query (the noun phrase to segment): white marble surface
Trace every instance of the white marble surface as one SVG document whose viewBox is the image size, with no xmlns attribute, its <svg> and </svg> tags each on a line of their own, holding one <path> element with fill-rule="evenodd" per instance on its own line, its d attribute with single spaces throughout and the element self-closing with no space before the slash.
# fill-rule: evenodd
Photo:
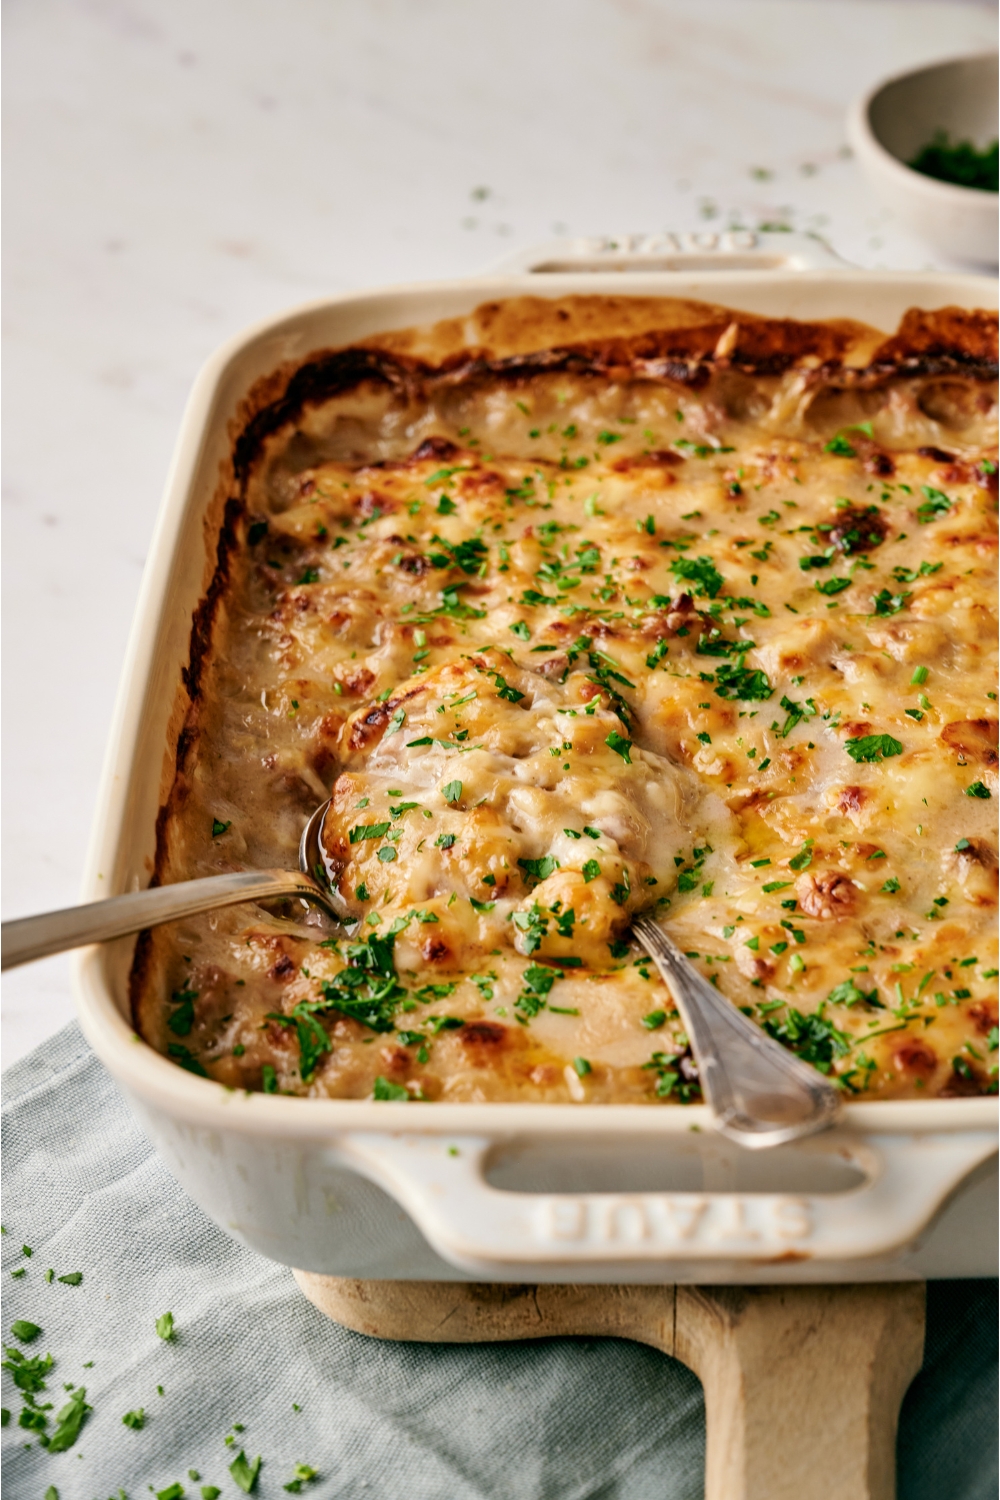
<svg viewBox="0 0 1000 1500">
<path fill-rule="evenodd" d="M 874 0 L 266 0 L 15 0 L 5 10 L 5 681 L 4 916 L 14 916 L 76 900 L 109 717 L 144 557 L 183 402 L 197 368 L 213 347 L 244 324 L 296 301 L 372 284 L 469 274 L 510 249 L 559 234 L 783 223 L 822 231 L 843 256 L 860 264 L 920 268 L 930 260 L 871 200 L 843 146 L 846 104 L 879 77 L 925 61 L 996 45 L 993 7 Z M 5 1065 L 42 1040 L 73 1014 L 66 958 L 13 972 L 3 981 L 2 1038 Z"/>
</svg>

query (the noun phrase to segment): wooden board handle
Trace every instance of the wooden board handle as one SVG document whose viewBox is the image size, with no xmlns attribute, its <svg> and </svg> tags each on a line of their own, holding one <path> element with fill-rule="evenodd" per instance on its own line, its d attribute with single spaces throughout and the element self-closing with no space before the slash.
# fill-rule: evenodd
<svg viewBox="0 0 1000 1500">
<path fill-rule="evenodd" d="M 296 1271 L 294 1275 L 305 1295 L 333 1321 L 373 1337 L 422 1342 L 490 1342 L 569 1335 L 625 1337 L 648 1344 L 682 1361 L 701 1378 L 706 1402 L 706 1500 L 895 1500 L 895 1434 L 901 1401 L 923 1358 L 925 1286 L 922 1282 L 856 1286 L 720 1287 L 541 1285 L 349 1280 Z"/>
</svg>

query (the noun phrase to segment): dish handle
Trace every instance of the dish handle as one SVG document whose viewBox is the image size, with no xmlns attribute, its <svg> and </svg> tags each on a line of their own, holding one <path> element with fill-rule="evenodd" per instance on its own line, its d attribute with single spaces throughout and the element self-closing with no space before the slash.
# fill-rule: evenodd
<svg viewBox="0 0 1000 1500">
<path fill-rule="evenodd" d="M 359 1131 L 341 1139 L 334 1151 L 339 1162 L 355 1168 L 391 1195 L 415 1222 L 431 1246 L 455 1267 L 486 1280 L 530 1280 L 534 1268 L 563 1267 L 576 1279 L 589 1268 L 626 1263 L 663 1265 L 668 1280 L 671 1263 L 778 1263 L 791 1260 L 857 1261 L 901 1251 L 927 1227 L 939 1206 L 970 1171 L 996 1151 L 996 1137 L 984 1130 L 892 1135 L 835 1130 L 808 1144 L 863 1172 L 862 1185 L 838 1193 L 722 1192 L 553 1193 L 499 1190 L 487 1181 L 488 1155 L 497 1142 L 485 1137 Z M 777 1148 L 791 1154 L 801 1147 Z"/>
<path fill-rule="evenodd" d="M 517 274 L 630 272 L 769 271 L 786 271 L 846 269 L 850 266 L 819 237 L 806 233 L 730 230 L 559 238 L 508 254 L 488 267 L 487 274 Z"/>
</svg>

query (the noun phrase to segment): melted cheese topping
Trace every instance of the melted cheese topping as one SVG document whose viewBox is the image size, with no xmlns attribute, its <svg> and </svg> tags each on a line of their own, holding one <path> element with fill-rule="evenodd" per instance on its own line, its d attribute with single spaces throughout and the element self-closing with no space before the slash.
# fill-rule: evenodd
<svg viewBox="0 0 1000 1500">
<path fill-rule="evenodd" d="M 365 384 L 317 405 L 269 438 L 255 469 L 164 829 L 160 871 L 168 880 L 242 867 L 292 866 L 305 817 L 333 791 L 323 838 L 325 867 L 350 923 L 345 932 L 304 907 L 224 911 L 156 932 L 136 962 L 136 1019 L 143 1036 L 184 1065 L 231 1085 L 337 1097 L 655 1101 L 697 1098 L 697 1071 L 668 991 L 627 932 L 633 913 L 651 908 L 721 992 L 856 1096 L 986 1092 L 996 1074 L 996 738 L 993 403 L 980 381 L 902 376 L 859 391 L 834 390 L 794 370 L 750 379 L 719 372 L 699 389 L 660 380 L 535 371 L 516 383 L 483 375 L 404 395 Z"/>
</svg>

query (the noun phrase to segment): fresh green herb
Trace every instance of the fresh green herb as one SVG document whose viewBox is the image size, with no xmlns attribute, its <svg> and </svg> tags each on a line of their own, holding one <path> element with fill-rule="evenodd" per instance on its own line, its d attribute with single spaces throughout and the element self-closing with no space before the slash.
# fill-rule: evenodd
<svg viewBox="0 0 1000 1500">
<path fill-rule="evenodd" d="M 929 143 L 923 146 L 908 164 L 912 169 L 937 180 L 996 194 L 998 190 L 998 140 L 980 149 L 968 140 L 952 141 L 947 131 L 937 130 Z"/>
<path fill-rule="evenodd" d="M 16 1320 L 11 1327 L 11 1334 L 23 1343 L 28 1343 L 34 1340 L 42 1331 L 40 1326 L 26 1320 Z"/>
<path fill-rule="evenodd" d="M 666 1012 L 663 1010 L 655 1010 L 641 1018 L 641 1025 L 648 1030 L 653 1030 L 658 1029 L 663 1026 L 666 1020 Z"/>
<path fill-rule="evenodd" d="M 521 639 L 526 641 L 531 638 L 531 632 L 529 627 L 525 621 L 519 621 L 509 626 L 510 631 Z"/>
<path fill-rule="evenodd" d="M 316 1479 L 319 1475 L 316 1469 L 304 1464 L 295 1464 L 292 1479 L 282 1487 L 286 1492 L 297 1494 L 301 1493 L 304 1484 Z"/>
<path fill-rule="evenodd" d="M 433 737 L 429 736 L 423 736 L 407 743 L 406 747 L 409 748 L 433 744 Z"/>
<path fill-rule="evenodd" d="M 628 764 L 632 764 L 630 753 L 633 747 L 633 742 L 621 735 L 616 731 L 611 731 L 605 739 L 605 744 L 619 755 Z"/>
<path fill-rule="evenodd" d="M 528 956 L 537 950 L 548 930 L 548 919 L 542 912 L 536 900 L 528 911 L 516 911 L 512 919 L 522 936 L 524 950 Z"/>
<path fill-rule="evenodd" d="M 232 826 L 230 821 L 223 822 L 217 819 L 213 819 L 212 828 L 212 835 L 213 839 L 222 835 Z"/>
<path fill-rule="evenodd" d="M 582 869 L 582 873 L 585 879 L 585 883 L 589 883 L 600 876 L 601 872 L 601 868 L 599 864 L 596 860 L 592 859 L 585 862 Z"/>
<path fill-rule="evenodd" d="M 891 616 L 904 609 L 908 600 L 913 596 L 909 593 L 904 593 L 892 595 L 885 587 L 873 596 L 874 612 L 875 616 Z"/>
<path fill-rule="evenodd" d="M 764 1022 L 764 1029 L 775 1039 L 823 1073 L 830 1073 L 834 1059 L 846 1054 L 850 1049 L 850 1038 L 822 1016 L 822 1005 L 813 1015 L 806 1015 L 791 1007 L 787 1007 L 785 1019 L 779 1023 L 768 1018 Z"/>
<path fill-rule="evenodd" d="M 368 840 L 383 838 L 389 829 L 390 823 L 386 821 L 368 825 L 357 825 L 349 830 L 349 841 L 351 845 Z"/>
<path fill-rule="evenodd" d="M 879 1005 L 876 988 L 868 992 L 863 992 L 852 978 L 839 984 L 827 995 L 827 1003 L 842 1005 L 849 1007 L 862 1003 L 879 1008 L 884 1008 Z"/>
<path fill-rule="evenodd" d="M 156 1319 L 155 1327 L 157 1335 L 164 1341 L 173 1341 L 176 1337 L 173 1313 L 168 1311 Z"/>
<path fill-rule="evenodd" d="M 897 893 L 901 888 L 899 879 L 894 876 L 890 876 L 882 885 L 880 889 L 882 893 L 893 894 Z"/>
<path fill-rule="evenodd" d="M 807 869 L 812 861 L 812 851 L 813 839 L 805 840 L 799 853 L 789 860 L 789 867 L 793 870 L 797 872 Z"/>
<path fill-rule="evenodd" d="M 83 1424 L 93 1408 L 86 1403 L 86 1388 L 78 1387 L 72 1394 L 69 1401 L 57 1412 L 56 1426 L 47 1446 L 49 1453 L 65 1452 L 76 1442 Z"/>
<path fill-rule="evenodd" d="M 717 670 L 715 692 L 720 698 L 747 701 L 764 701 L 771 697 L 773 690 L 764 671 L 747 669 L 740 665 L 721 664 Z"/>
<path fill-rule="evenodd" d="M 463 783 L 459 780 L 453 780 L 441 788 L 441 793 L 446 803 L 454 805 L 461 799 Z"/>
<path fill-rule="evenodd" d="M 257 1481 L 262 1461 L 259 1455 L 251 1464 L 246 1458 L 245 1453 L 242 1449 L 229 1467 L 229 1471 L 238 1488 L 247 1494 L 251 1493 L 255 1486 Z"/>
<path fill-rule="evenodd" d="M 858 738 L 848 739 L 844 742 L 844 747 L 851 759 L 858 763 L 873 762 L 903 753 L 903 745 L 887 733 Z"/>
<path fill-rule="evenodd" d="M 965 795 L 979 799 L 989 799 L 992 794 L 982 781 L 978 780 L 965 789 Z"/>
<path fill-rule="evenodd" d="M 716 598 L 725 583 L 723 575 L 719 572 L 711 558 L 702 556 L 695 559 L 681 557 L 673 559 L 670 564 L 670 569 L 678 580 L 689 582 L 695 585 L 694 590 L 695 594 Z"/>
<path fill-rule="evenodd" d="M 411 1097 L 406 1088 L 391 1082 L 380 1074 L 375 1079 L 373 1089 L 373 1098 L 377 1101 L 409 1102 Z"/>
<path fill-rule="evenodd" d="M 78 1271 L 59 1276 L 57 1279 L 60 1283 L 72 1286 L 77 1286 L 83 1281 L 83 1273 Z"/>
<path fill-rule="evenodd" d="M 815 590 L 826 596 L 834 596 L 850 587 L 852 579 L 843 577 L 832 577 L 825 580 L 820 581 L 815 584 Z"/>
<path fill-rule="evenodd" d="M 929 670 L 926 666 L 920 665 L 915 668 L 912 674 L 910 681 L 912 685 L 922 685 L 926 680 L 928 676 Z"/>
<path fill-rule="evenodd" d="M 173 992 L 170 1002 L 177 1007 L 168 1018 L 168 1027 L 175 1035 L 184 1036 L 189 1034 L 194 1022 L 194 1002 L 198 997 L 198 992 L 184 989 Z"/>
<path fill-rule="evenodd" d="M 792 882 L 780 881 L 771 881 L 762 886 L 762 892 L 769 894 L 785 888 Z"/>
<path fill-rule="evenodd" d="M 856 457 L 856 450 L 851 445 L 846 436 L 847 432 L 859 431 L 869 438 L 873 438 L 873 428 L 869 421 L 844 428 L 823 446 L 825 451 L 837 456 Z"/>
<path fill-rule="evenodd" d="M 924 485 L 922 489 L 925 499 L 917 508 L 917 519 L 920 524 L 926 524 L 932 521 L 938 516 L 945 514 L 951 509 L 952 503 L 948 496 L 938 489 Z"/>
<path fill-rule="evenodd" d="M 481 914 L 485 914 L 494 910 L 495 906 L 495 901 L 480 901 L 475 898 L 469 897 L 470 903 L 474 910 Z"/>
<path fill-rule="evenodd" d="M 145 1424 L 145 1415 L 143 1407 L 129 1412 L 123 1415 L 122 1422 L 124 1426 L 137 1431 L 142 1430 Z"/>
<path fill-rule="evenodd" d="M 592 1067 L 589 1061 L 582 1057 L 577 1057 L 573 1059 L 573 1067 L 579 1077 L 583 1078 L 592 1072 Z"/>
<path fill-rule="evenodd" d="M 541 881 L 547 879 L 559 866 L 559 861 L 551 856 L 546 856 L 540 859 L 518 859 L 517 864 L 529 876 Z"/>
</svg>

